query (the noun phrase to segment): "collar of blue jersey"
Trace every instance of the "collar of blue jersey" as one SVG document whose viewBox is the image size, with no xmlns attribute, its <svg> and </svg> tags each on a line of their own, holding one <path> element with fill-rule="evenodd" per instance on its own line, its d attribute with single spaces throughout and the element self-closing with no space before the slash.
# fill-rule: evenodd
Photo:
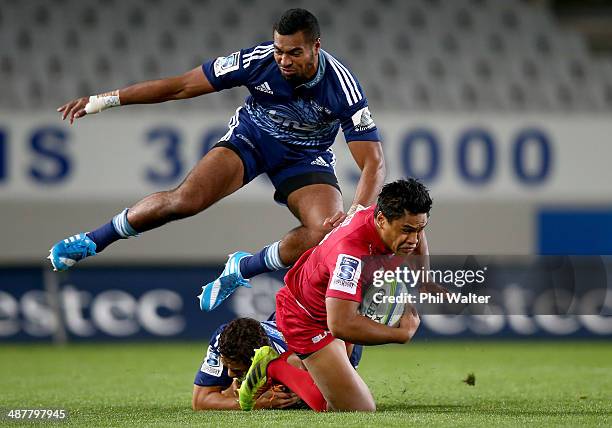
<svg viewBox="0 0 612 428">
<path fill-rule="evenodd" d="M 321 81 L 325 71 L 326 63 L 325 56 L 321 50 L 320 50 L 319 54 L 319 58 L 318 67 L 316 74 L 311 80 L 296 87 L 296 89 L 302 87 L 311 88 Z"/>
</svg>

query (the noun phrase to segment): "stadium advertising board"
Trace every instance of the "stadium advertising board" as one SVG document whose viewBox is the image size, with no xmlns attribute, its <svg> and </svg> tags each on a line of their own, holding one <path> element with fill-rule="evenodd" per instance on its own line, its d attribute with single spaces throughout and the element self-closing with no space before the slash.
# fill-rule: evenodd
<svg viewBox="0 0 612 428">
<path fill-rule="evenodd" d="M 282 284 L 282 274 L 258 276 L 252 280 L 253 289 L 240 289 L 225 303 L 211 313 L 203 313 L 199 309 L 196 297 L 202 284 L 213 279 L 218 273 L 218 268 L 175 267 L 153 268 L 114 267 L 110 268 L 79 268 L 61 276 L 39 268 L 16 268 L 0 270 L 0 341 L 62 340 L 75 341 L 108 340 L 207 340 L 219 324 L 244 315 L 265 320 L 274 310 L 274 296 Z M 612 338 L 612 327 L 610 293 L 603 300 L 600 295 L 588 309 L 567 311 L 563 314 L 548 309 L 536 311 L 516 308 L 531 308 L 534 301 L 529 298 L 531 291 L 514 287 L 510 298 L 493 300 L 493 305 L 462 307 L 460 311 L 437 311 L 418 305 L 423 321 L 416 338 L 468 338 L 591 337 Z M 591 274 L 574 274 L 582 282 L 590 282 L 596 277 L 605 289 L 608 275 L 598 259 L 599 269 Z M 507 269 L 496 276 L 506 281 L 510 277 L 521 278 Z M 583 293 L 575 303 L 584 309 L 589 295 Z M 568 292 L 567 283 L 555 291 Z M 488 293 L 500 292 L 490 285 Z M 525 286 L 533 288 L 527 280 Z"/>
<path fill-rule="evenodd" d="M 389 180 L 404 176 L 420 177 L 427 183 L 438 200 L 473 199 L 525 199 L 542 202 L 609 201 L 608 183 L 612 177 L 608 163 L 612 150 L 609 140 L 612 130 L 609 120 L 590 116 L 480 116 L 432 115 L 420 118 L 396 114 L 382 114 L 374 116 L 383 137 Z M 177 185 L 199 158 L 211 148 L 225 132 L 228 115 L 191 113 L 166 115 L 158 113 L 145 115 L 111 111 L 100 117 L 85 118 L 71 127 L 54 115 L 4 116 L 0 124 L 0 198 L 25 199 L 69 198 L 88 199 L 135 198 L 159 189 Z M 334 148 L 338 159 L 336 169 L 344 190 L 350 194 L 358 178 L 358 171 L 345 147 L 341 133 Z M 250 184 L 248 192 L 239 192 L 233 197 L 247 201 L 269 197 L 269 181 L 261 177 Z"/>
</svg>

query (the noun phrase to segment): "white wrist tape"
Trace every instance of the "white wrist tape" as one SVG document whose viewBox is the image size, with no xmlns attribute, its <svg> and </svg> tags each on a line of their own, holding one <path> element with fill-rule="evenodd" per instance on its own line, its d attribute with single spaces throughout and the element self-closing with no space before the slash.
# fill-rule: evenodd
<svg viewBox="0 0 612 428">
<path fill-rule="evenodd" d="M 355 204 L 357 205 L 352 205 L 348 212 L 347 211 L 347 216 L 353 215 L 355 213 L 362 210 L 366 209 L 367 208 L 360 204 Z"/>
<path fill-rule="evenodd" d="M 89 102 L 85 105 L 85 110 L 87 114 L 91 114 L 98 113 L 109 108 L 118 106 L 120 105 L 119 92 L 120 91 L 116 90 L 111 92 L 103 94 L 95 95 L 89 97 Z"/>
</svg>

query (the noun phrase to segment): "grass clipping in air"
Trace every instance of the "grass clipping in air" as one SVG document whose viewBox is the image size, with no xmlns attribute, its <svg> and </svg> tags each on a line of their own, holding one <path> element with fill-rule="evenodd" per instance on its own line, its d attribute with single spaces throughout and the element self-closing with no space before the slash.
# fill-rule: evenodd
<svg viewBox="0 0 612 428">
<path fill-rule="evenodd" d="M 475 386 L 476 380 L 475 374 L 473 373 L 469 373 L 465 379 L 462 381 L 468 385 L 473 386 Z"/>
</svg>

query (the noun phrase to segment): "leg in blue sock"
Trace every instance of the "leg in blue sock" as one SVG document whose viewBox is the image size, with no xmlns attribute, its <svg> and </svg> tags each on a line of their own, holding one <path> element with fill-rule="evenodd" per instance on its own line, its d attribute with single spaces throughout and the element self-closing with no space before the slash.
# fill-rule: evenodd
<svg viewBox="0 0 612 428">
<path fill-rule="evenodd" d="M 127 208 L 115 216 L 111 221 L 86 234 L 96 245 L 96 253 L 99 253 L 112 243 L 120 239 L 126 239 L 132 236 L 136 236 L 137 232 L 132 228 L 127 219 L 128 210 Z"/>
<path fill-rule="evenodd" d="M 240 273 L 245 280 L 253 277 L 262 273 L 270 272 L 286 268 L 280 257 L 279 250 L 280 241 L 279 241 L 265 247 L 257 253 L 250 256 L 243 257 L 240 261 Z"/>
</svg>

